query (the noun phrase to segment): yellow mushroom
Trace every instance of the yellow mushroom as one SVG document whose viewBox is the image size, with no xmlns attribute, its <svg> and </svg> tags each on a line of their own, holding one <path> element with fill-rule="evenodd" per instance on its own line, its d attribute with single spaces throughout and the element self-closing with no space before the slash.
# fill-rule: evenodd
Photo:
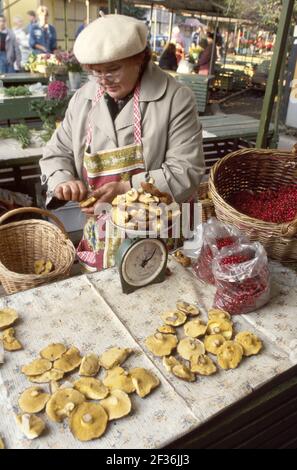
<svg viewBox="0 0 297 470">
<path fill-rule="evenodd" d="M 187 318 L 186 314 L 178 310 L 174 311 L 168 311 L 161 315 L 161 317 L 165 324 L 177 327 L 178 326 L 182 325 L 186 322 Z"/>
<path fill-rule="evenodd" d="M 54 361 L 58 359 L 66 352 L 67 348 L 63 344 L 59 343 L 54 343 L 47 346 L 47 347 L 40 351 L 40 355 L 41 357 L 50 361 Z"/>
<path fill-rule="evenodd" d="M 109 393 L 109 389 L 98 379 L 91 377 L 83 377 L 83 378 L 76 380 L 73 385 L 74 389 L 78 391 L 84 395 L 87 399 L 96 400 L 100 400 L 106 397 Z"/>
<path fill-rule="evenodd" d="M 0 330 L 5 329 L 13 325 L 18 318 L 18 314 L 17 313 L 14 309 L 6 308 L 4 309 L 0 309 Z"/>
<path fill-rule="evenodd" d="M 34 262 L 34 270 L 35 274 L 40 275 L 50 273 L 53 269 L 53 263 L 49 260 L 41 259 Z"/>
<path fill-rule="evenodd" d="M 159 332 L 165 334 L 174 334 L 176 333 L 175 328 L 169 325 L 162 325 L 157 328 L 158 333 Z"/>
<path fill-rule="evenodd" d="M 191 363 L 191 371 L 194 373 L 207 376 L 211 375 L 215 373 L 217 369 L 215 364 L 207 355 L 203 354 L 204 355 L 196 355 L 192 356 Z"/>
<path fill-rule="evenodd" d="M 177 309 L 181 311 L 187 315 L 191 316 L 195 316 L 199 315 L 200 311 L 199 308 L 194 305 L 184 301 L 178 301 L 176 305 Z"/>
<path fill-rule="evenodd" d="M 131 188 L 125 195 L 127 203 L 128 202 L 135 202 L 137 201 L 139 196 L 138 192 L 135 188 Z"/>
<path fill-rule="evenodd" d="M 3 440 L 0 436 L 0 450 L 3 449 L 5 449 L 5 445 Z"/>
<path fill-rule="evenodd" d="M 30 414 L 21 414 L 17 416 L 16 417 L 16 421 L 17 425 L 19 428 L 28 439 L 32 440 L 37 438 L 41 435 L 45 428 L 45 424 L 43 420 L 37 416 Z"/>
<path fill-rule="evenodd" d="M 205 323 L 198 319 L 193 320 L 189 321 L 188 322 L 184 324 L 184 331 L 186 336 L 193 337 L 193 338 L 197 337 L 202 336 L 206 333 L 207 327 Z"/>
<path fill-rule="evenodd" d="M 106 369 L 110 369 L 114 368 L 114 367 L 122 364 L 133 351 L 132 350 L 128 348 L 124 348 L 112 347 L 107 350 L 101 355 L 99 357 L 99 364 Z"/>
<path fill-rule="evenodd" d="M 145 341 L 146 347 L 156 356 L 165 356 L 170 355 L 177 345 L 178 341 L 177 336 L 170 334 L 163 334 L 158 332 L 153 335 L 148 337 Z"/>
<path fill-rule="evenodd" d="M 183 380 L 191 382 L 195 381 L 196 377 L 186 365 L 181 363 L 182 364 L 180 364 L 173 366 L 171 372 L 177 377 L 182 379 Z"/>
<path fill-rule="evenodd" d="M 132 378 L 129 373 L 122 368 L 117 366 L 112 369 L 107 370 L 106 374 L 103 380 L 103 384 L 111 390 L 118 389 L 123 391 L 127 393 L 131 393 L 135 391 L 135 387 L 132 381 Z"/>
<path fill-rule="evenodd" d="M 188 338 L 183 338 L 179 343 L 177 347 L 177 351 L 181 357 L 182 357 L 187 360 L 191 360 L 192 355 L 200 355 L 205 353 L 205 348 L 203 342 L 197 339 L 186 337 Z"/>
<path fill-rule="evenodd" d="M 152 390 L 159 386 L 160 382 L 158 378 L 149 371 L 143 368 L 135 368 L 131 370 L 130 369 L 129 373 L 132 378 L 132 382 L 135 387 L 136 394 L 143 398 L 149 394 L 150 394 Z"/>
<path fill-rule="evenodd" d="M 233 331 L 232 324 L 231 322 L 227 320 L 216 319 L 214 320 L 209 320 L 208 324 L 207 325 L 207 333 L 208 335 L 219 334 L 223 335 L 226 340 L 230 340 L 232 337 Z"/>
<path fill-rule="evenodd" d="M 243 350 L 242 346 L 238 343 L 234 341 L 226 341 L 219 349 L 217 353 L 218 364 L 219 364 L 221 368 L 226 369 L 233 369 L 237 367 L 240 363 L 242 359 L 243 354 Z"/>
<path fill-rule="evenodd" d="M 21 368 L 22 373 L 28 376 L 37 376 L 43 374 L 51 369 L 52 369 L 52 362 L 46 359 L 37 359 L 35 360 L 34 360 L 30 363 L 26 365 Z"/>
<path fill-rule="evenodd" d="M 116 390 L 112 390 L 109 396 L 103 400 L 100 401 L 100 405 L 104 408 L 108 415 L 109 421 L 112 420 L 121 418 L 128 415 L 132 409 L 131 401 L 128 394 L 120 390 L 114 389 Z"/>
<path fill-rule="evenodd" d="M 75 438 L 79 439 L 81 441 L 89 441 L 93 439 L 97 439 L 103 435 L 106 429 L 108 421 L 108 416 L 105 410 L 100 404 L 96 403 L 85 402 L 78 406 L 76 410 L 71 414 L 70 419 L 70 429 Z"/>
<path fill-rule="evenodd" d="M 209 320 L 231 320 L 231 315 L 226 311 L 218 309 L 213 308 L 208 311 L 208 316 Z"/>
<path fill-rule="evenodd" d="M 244 356 L 249 356 L 258 354 L 259 352 L 262 348 L 262 342 L 257 336 L 252 333 L 247 331 L 243 331 L 243 332 L 238 333 L 235 338 L 235 341 L 241 345 L 243 349 L 243 352 Z"/>
<path fill-rule="evenodd" d="M 84 376 L 91 377 L 97 375 L 98 372 L 100 368 L 99 359 L 98 361 L 98 356 L 94 354 L 90 354 L 88 355 L 83 357 L 82 361 L 80 366 L 79 373 L 80 376 Z"/>
<path fill-rule="evenodd" d="M 30 387 L 23 392 L 20 396 L 18 402 L 21 410 L 26 413 L 38 413 L 43 410 L 47 402 L 50 398 L 49 394 L 44 392 L 40 387 Z"/>
<path fill-rule="evenodd" d="M 22 345 L 15 337 L 15 332 L 14 328 L 7 328 L 9 329 L 4 330 L 2 334 L 2 336 L 3 346 L 6 351 L 15 351 L 20 350 L 22 349 Z"/>
<path fill-rule="evenodd" d="M 219 334 L 213 334 L 215 335 L 210 335 L 205 337 L 204 342 L 205 347 L 206 351 L 214 355 L 217 355 L 218 350 L 223 343 L 225 343 L 226 340 L 223 335 Z"/>
<path fill-rule="evenodd" d="M 62 422 L 64 418 L 69 417 L 72 412 L 77 406 L 85 401 L 85 397 L 83 394 L 72 388 L 66 388 L 62 389 L 60 388 L 53 394 L 49 400 L 46 405 L 46 412 L 51 421 L 58 422 Z"/>
<path fill-rule="evenodd" d="M 181 364 L 174 356 L 164 356 L 162 361 L 164 366 L 168 372 L 171 372 L 173 367 Z"/>
<path fill-rule="evenodd" d="M 64 376 L 64 372 L 60 370 L 56 369 L 52 369 L 42 374 L 34 376 L 27 376 L 27 377 L 31 382 L 36 383 L 48 383 L 52 381 L 57 381 L 61 380 Z"/>
<path fill-rule="evenodd" d="M 79 350 L 75 347 L 71 347 L 58 359 L 54 362 L 54 368 L 61 370 L 66 373 L 72 371 L 80 366 L 82 358 L 81 358 Z"/>
</svg>

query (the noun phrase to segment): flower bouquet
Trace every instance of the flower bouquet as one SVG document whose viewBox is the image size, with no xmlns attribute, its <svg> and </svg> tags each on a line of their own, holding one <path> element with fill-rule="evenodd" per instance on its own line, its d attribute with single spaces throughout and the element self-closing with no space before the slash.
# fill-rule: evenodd
<svg viewBox="0 0 297 470">
<path fill-rule="evenodd" d="M 27 71 L 28 70 L 32 72 L 44 74 L 49 76 L 53 74 L 59 75 L 63 75 L 68 70 L 65 66 L 55 54 L 51 54 L 31 54 L 28 59 L 28 61 L 25 67 Z"/>
<path fill-rule="evenodd" d="M 56 55 L 56 59 L 66 68 L 68 72 L 76 72 L 80 73 L 82 72 L 82 68 L 80 64 L 76 58 L 73 52 L 57 52 Z"/>
</svg>

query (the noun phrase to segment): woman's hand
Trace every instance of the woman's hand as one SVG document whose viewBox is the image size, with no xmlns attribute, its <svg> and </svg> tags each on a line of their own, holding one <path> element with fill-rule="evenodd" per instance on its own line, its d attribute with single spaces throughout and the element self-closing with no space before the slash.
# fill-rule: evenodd
<svg viewBox="0 0 297 470">
<path fill-rule="evenodd" d="M 96 209 L 99 210 L 101 203 L 107 203 L 111 204 L 112 200 L 118 195 L 126 193 L 131 188 L 130 181 L 122 181 L 120 182 L 115 182 L 107 183 L 97 190 L 93 191 L 91 195 L 97 197 L 97 202 L 93 206 L 88 208 L 82 209 L 83 212 L 90 215 L 96 214 Z"/>
<path fill-rule="evenodd" d="M 54 191 L 54 194 L 57 199 L 67 201 L 75 201 L 80 202 L 86 198 L 88 194 L 88 192 L 83 182 L 79 180 L 71 180 L 73 181 L 68 181 L 64 183 L 57 185 Z"/>
</svg>

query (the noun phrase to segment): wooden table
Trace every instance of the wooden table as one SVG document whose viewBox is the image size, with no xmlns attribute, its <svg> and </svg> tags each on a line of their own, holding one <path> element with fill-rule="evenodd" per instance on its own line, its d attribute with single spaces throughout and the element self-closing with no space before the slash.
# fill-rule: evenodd
<svg viewBox="0 0 297 470">
<path fill-rule="evenodd" d="M 10 121 L 18 121 L 26 119 L 33 119 L 39 117 L 37 111 L 33 110 L 31 106 L 33 102 L 38 101 L 44 101 L 46 94 L 39 94 L 37 95 L 17 97 L 4 97 L 0 104 L 0 122 L 3 121 L 10 123 Z"/>
<path fill-rule="evenodd" d="M 154 332 L 160 321 L 160 313 L 173 308 L 179 298 L 196 303 L 200 306 L 202 319 L 206 319 L 206 309 L 211 306 L 214 292 L 213 288 L 199 283 L 188 270 L 170 260 L 172 275 L 159 285 L 150 286 L 129 295 L 122 294 L 117 270 L 113 269 L 90 275 L 81 276 L 0 299 L 0 307 L 7 306 L 17 309 L 22 320 L 15 326 L 17 335 L 24 345 L 24 350 L 8 354 L 8 359 L 0 370 L 0 432 L 4 437 L 8 447 L 19 448 L 145 448 L 170 447 L 223 448 L 286 447 L 296 444 L 297 413 L 296 409 L 297 367 L 297 349 L 293 357 L 291 343 L 297 338 L 296 306 L 297 296 L 297 276 L 294 270 L 286 269 L 277 263 L 272 263 L 273 283 L 271 302 L 256 313 L 233 317 L 235 332 L 246 330 L 257 333 L 262 339 L 265 347 L 259 355 L 244 359 L 237 369 L 226 371 L 220 370 L 211 377 L 199 377 L 195 383 L 188 383 L 178 379 L 165 370 L 160 359 L 153 356 L 147 350 L 144 343 L 146 337 Z M 27 442 L 16 430 L 13 415 L 19 394 L 29 383 L 19 371 L 21 365 L 33 359 L 41 348 L 49 343 L 59 341 L 75 345 L 84 353 L 93 352 L 100 353 L 110 346 L 131 347 L 135 353 L 123 364 L 127 369 L 137 366 L 148 368 L 161 379 L 161 387 L 143 401 L 135 395 L 131 396 L 134 412 L 130 417 L 116 421 L 102 438 L 85 444 L 73 439 L 67 428 L 47 421 L 48 432 L 38 440 Z M 183 329 L 179 328 L 178 336 L 183 336 Z"/>
<path fill-rule="evenodd" d="M 18 73 L 0 74 L 0 79 L 3 82 L 4 86 L 15 86 L 35 83 L 40 82 L 44 84 L 48 84 L 48 77 L 42 74 L 36 73 L 25 72 L 22 72 Z"/>
</svg>

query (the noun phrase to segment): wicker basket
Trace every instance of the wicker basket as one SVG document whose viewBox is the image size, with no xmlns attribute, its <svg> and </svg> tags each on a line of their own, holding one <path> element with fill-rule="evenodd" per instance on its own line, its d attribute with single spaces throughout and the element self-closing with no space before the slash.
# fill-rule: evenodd
<svg viewBox="0 0 297 470">
<path fill-rule="evenodd" d="M 256 240 L 262 243 L 266 249 L 268 256 L 279 261 L 296 262 L 297 258 L 297 218 L 291 222 L 280 224 L 265 222 L 248 216 L 239 212 L 226 202 L 231 194 L 244 190 L 252 190 L 263 191 L 267 189 L 276 190 L 281 186 L 297 184 L 297 145 L 295 145 L 292 152 L 273 150 L 244 149 L 229 154 L 217 162 L 211 170 L 209 185 L 211 195 L 215 208 L 216 216 L 221 220 L 237 227 L 249 236 L 252 241 Z"/>
<path fill-rule="evenodd" d="M 49 212 L 36 208 L 22 208 L 13 210 L 0 217 L 0 225 L 5 221 L 16 215 L 31 212 L 51 218 L 58 226 L 46 221 L 38 219 L 32 219 L 9 223 L 4 225 L 0 226 L 0 280 L 7 294 L 11 294 L 64 278 L 69 275 L 72 266 L 75 258 L 75 249 L 72 243 L 68 238 L 63 225 L 59 219 Z M 51 260 L 54 266 L 54 270 L 48 274 L 38 275 L 34 274 L 34 262 L 40 259 L 46 259 Z"/>
<path fill-rule="evenodd" d="M 198 190 L 198 202 L 200 202 L 202 206 L 202 222 L 204 223 L 210 218 L 214 216 L 215 216 L 215 211 L 213 202 L 210 198 L 209 189 L 209 185 L 208 181 L 200 184 Z"/>
</svg>

